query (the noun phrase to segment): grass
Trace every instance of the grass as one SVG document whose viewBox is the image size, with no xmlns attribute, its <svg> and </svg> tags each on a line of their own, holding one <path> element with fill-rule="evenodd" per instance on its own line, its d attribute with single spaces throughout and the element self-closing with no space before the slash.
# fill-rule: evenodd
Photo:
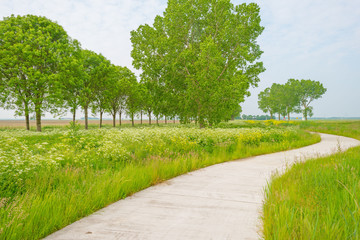
<svg viewBox="0 0 360 240">
<path fill-rule="evenodd" d="M 330 120 L 326 121 L 306 121 L 300 122 L 300 127 L 307 130 L 338 135 L 349 137 L 357 139 L 360 139 L 360 120 L 348 120 L 336 121 Z"/>
<path fill-rule="evenodd" d="M 304 146 L 319 141 L 319 136 L 309 134 L 292 127 L 271 127 L 264 125 L 252 128 L 252 123 L 246 123 L 250 128 L 223 125 L 222 129 L 198 129 L 191 126 L 157 127 L 114 129 L 95 129 L 87 131 L 80 130 L 76 124 L 68 129 L 51 127 L 40 133 L 11 129 L 0 131 L 0 201 L 0 239 L 39 239 L 99 209 L 145 188 L 181 174 L 214 164 L 235 159 Z"/>
<path fill-rule="evenodd" d="M 360 147 L 355 147 L 345 152 L 336 154 L 331 156 L 296 164 L 286 171 L 285 175 L 279 176 L 274 176 L 271 182 L 265 192 L 265 202 L 263 208 L 263 235 L 264 239 L 360 239 Z M 360 121 L 310 121 L 301 123 L 301 128 L 309 130 L 340 135 L 356 138 L 360 140 Z"/>
</svg>

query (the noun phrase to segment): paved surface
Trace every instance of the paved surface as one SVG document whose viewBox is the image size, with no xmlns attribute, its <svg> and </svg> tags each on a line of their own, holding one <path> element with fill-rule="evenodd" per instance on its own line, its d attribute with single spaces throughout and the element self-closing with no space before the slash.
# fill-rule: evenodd
<svg viewBox="0 0 360 240">
<path fill-rule="evenodd" d="M 294 162 L 329 154 L 334 153 L 340 148 L 344 150 L 353 146 L 360 145 L 360 141 L 348 138 L 324 134 L 321 134 L 322 139 L 320 143 L 300 149 L 254 157 L 225 163 L 212 166 L 184 175 L 175 178 L 137 193 L 132 196 L 117 202 L 50 235 L 45 239 L 142 239 L 164 239 L 168 240 L 179 239 L 259 239 L 260 214 L 263 196 L 263 190 L 272 173 L 277 170 L 283 171 L 287 165 Z"/>
</svg>

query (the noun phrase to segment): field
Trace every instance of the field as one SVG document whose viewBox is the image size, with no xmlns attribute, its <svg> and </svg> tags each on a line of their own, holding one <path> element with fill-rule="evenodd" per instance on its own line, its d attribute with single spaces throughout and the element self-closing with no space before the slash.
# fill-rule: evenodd
<svg viewBox="0 0 360 240">
<path fill-rule="evenodd" d="M 25 128 L 25 120 L 0 120 L 0 128 Z M 49 126 L 64 126 L 69 125 L 70 120 L 42 120 L 42 126 L 46 127 Z M 96 126 L 100 125 L 99 124 L 99 120 L 89 120 L 89 125 Z M 103 124 L 105 125 L 112 126 L 112 120 L 103 120 Z M 30 126 L 35 129 L 36 125 L 36 124 L 35 120 L 30 120 Z M 122 124 L 125 125 L 129 125 L 131 124 L 131 120 L 122 120 Z M 77 120 L 77 122 L 83 126 L 85 125 L 85 120 Z M 143 120 L 143 125 L 148 124 L 148 120 L 149 119 L 145 118 Z M 141 124 L 141 120 L 136 120 L 133 122 L 137 125 Z M 173 121 L 174 120 L 169 120 L 167 122 L 172 125 Z M 156 124 L 156 120 L 152 119 L 152 124 Z M 162 120 L 157 121 L 160 123 L 164 123 L 166 121 Z M 116 125 L 118 125 L 120 120 L 116 120 Z M 175 122 L 178 123 L 178 121 Z"/>
<path fill-rule="evenodd" d="M 41 238 L 107 205 L 152 185 L 181 174 L 213 164 L 254 155 L 284 150 L 310 144 L 319 141 L 319 136 L 307 133 L 294 126 L 287 127 L 272 121 L 265 123 L 239 121 L 220 124 L 221 128 L 199 129 L 192 125 L 163 125 L 150 127 L 93 129 L 86 131 L 79 125 L 45 128 L 43 132 L 26 131 L 21 129 L 1 129 L 0 134 L 0 197 L 0 239 L 36 239 Z"/>
<path fill-rule="evenodd" d="M 274 176 L 270 185 L 267 187 L 263 212 L 263 237 L 266 239 L 360 239 L 360 147 L 356 147 L 343 153 L 337 153 L 336 155 L 296 164 L 292 167 L 282 176 Z M 360 121 L 311 121 L 304 123 L 300 123 L 302 128 L 321 132 L 342 135 L 359 139 L 360 141 Z"/>
</svg>

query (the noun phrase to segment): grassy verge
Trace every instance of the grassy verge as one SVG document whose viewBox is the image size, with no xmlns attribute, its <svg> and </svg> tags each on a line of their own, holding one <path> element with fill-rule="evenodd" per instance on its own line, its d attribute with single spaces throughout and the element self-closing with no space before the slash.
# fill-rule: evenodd
<svg viewBox="0 0 360 240">
<path fill-rule="evenodd" d="M 266 239 L 360 239 L 360 147 L 356 147 L 345 152 L 303 163 L 299 163 L 292 166 L 283 176 L 274 176 L 265 193 L 265 203 L 263 207 L 263 237 Z M 313 131 L 342 135 L 359 139 L 360 141 L 360 121 L 313 121 L 305 123 L 301 123 L 301 127 Z"/>
<path fill-rule="evenodd" d="M 48 132 L 38 133 L 15 130 L 0 131 L 1 150 L 0 169 L 1 192 L 0 209 L 0 239 L 36 239 L 41 238 L 107 205 L 152 185 L 181 174 L 200 168 L 225 161 L 298 147 L 319 141 L 319 137 L 293 128 L 254 128 L 208 129 L 202 130 L 189 127 L 174 127 L 126 129 L 109 129 L 82 131 L 75 126 L 68 130 L 62 129 L 52 129 Z"/>
</svg>

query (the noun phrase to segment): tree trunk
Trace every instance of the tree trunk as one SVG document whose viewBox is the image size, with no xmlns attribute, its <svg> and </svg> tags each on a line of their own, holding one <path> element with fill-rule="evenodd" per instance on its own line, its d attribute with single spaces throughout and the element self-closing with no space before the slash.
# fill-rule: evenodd
<svg viewBox="0 0 360 240">
<path fill-rule="evenodd" d="M 40 132 L 41 132 L 41 110 L 39 106 L 37 107 L 35 107 L 36 117 L 36 123 L 37 131 Z"/>
<path fill-rule="evenodd" d="M 140 114 L 141 116 L 141 126 L 143 124 L 143 120 L 142 115 L 143 114 L 142 111 L 142 109 Z"/>
<path fill-rule="evenodd" d="M 279 122 L 281 119 L 281 114 L 279 112 L 278 117 Z"/>
<path fill-rule="evenodd" d="M 26 129 L 29 130 L 30 130 L 30 122 L 29 111 L 28 104 L 26 103 L 24 103 L 25 107 L 25 113 L 26 125 Z"/>
<path fill-rule="evenodd" d="M 115 111 L 113 115 L 112 113 L 113 119 L 113 127 L 116 127 L 116 113 Z"/>
<path fill-rule="evenodd" d="M 288 121 L 290 121 L 290 112 L 288 112 Z"/>
<path fill-rule="evenodd" d="M 134 127 L 134 114 L 132 112 L 131 117 L 132 123 L 132 127 Z"/>
<path fill-rule="evenodd" d="M 85 116 L 85 129 L 88 129 L 88 108 L 87 104 L 84 108 Z"/>
<path fill-rule="evenodd" d="M 28 112 L 25 116 L 26 120 L 26 129 L 29 130 L 30 130 L 30 119 L 29 114 Z"/>
<path fill-rule="evenodd" d="M 151 125 L 151 111 L 148 111 L 149 119 L 149 125 Z"/>
<path fill-rule="evenodd" d="M 200 126 L 200 130 L 201 129 L 205 127 L 205 122 L 203 118 L 201 117 L 199 117 L 199 121 L 198 121 Z"/>
<path fill-rule="evenodd" d="M 119 124 L 121 127 L 122 123 L 122 111 L 119 111 Z"/>
<path fill-rule="evenodd" d="M 158 118 L 158 114 L 156 117 L 156 124 L 159 125 Z"/>
<path fill-rule="evenodd" d="M 73 123 L 75 123 L 76 112 L 76 108 L 73 108 Z"/>
<path fill-rule="evenodd" d="M 165 124 L 167 124 L 167 117 L 165 115 Z"/>
<path fill-rule="evenodd" d="M 102 128 L 102 124 L 103 120 L 102 122 L 103 111 L 100 111 L 100 126 L 98 127 Z"/>
<path fill-rule="evenodd" d="M 173 122 L 175 125 L 176 121 L 176 120 L 174 116 Z"/>
</svg>

